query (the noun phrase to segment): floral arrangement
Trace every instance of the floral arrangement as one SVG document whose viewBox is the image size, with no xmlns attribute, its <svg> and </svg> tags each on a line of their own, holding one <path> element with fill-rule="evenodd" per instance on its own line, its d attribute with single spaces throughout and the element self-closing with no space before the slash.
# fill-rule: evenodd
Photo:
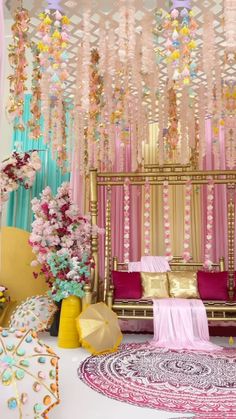
<svg viewBox="0 0 236 419">
<path fill-rule="evenodd" d="M 32 232 L 30 236 L 30 241 L 33 251 L 36 255 L 36 260 L 32 262 L 32 266 L 41 265 L 40 272 L 45 275 L 46 281 L 51 289 L 49 293 L 54 301 L 58 301 L 71 295 L 75 295 L 81 298 L 84 294 L 83 287 L 88 280 L 90 274 L 90 270 L 93 266 L 93 260 L 91 254 L 91 244 L 90 240 L 91 234 L 97 234 L 100 230 L 96 227 L 92 228 L 91 223 L 90 216 L 81 216 L 76 205 L 73 204 L 70 193 L 69 183 L 63 183 L 58 189 L 56 196 L 53 196 L 50 188 L 46 187 L 41 194 L 40 199 L 34 198 L 32 201 L 32 209 L 35 215 L 35 219 L 32 225 Z M 34 273 L 36 278 L 38 273 Z"/>
<path fill-rule="evenodd" d="M 10 157 L 4 160 L 0 165 L 0 212 L 1 210 L 1 204 L 6 201 L 7 201 L 9 192 L 14 191 L 18 189 L 20 185 L 27 189 L 33 185 L 37 171 L 41 170 L 41 161 L 37 151 L 20 153 L 15 151 L 13 151 Z"/>
</svg>

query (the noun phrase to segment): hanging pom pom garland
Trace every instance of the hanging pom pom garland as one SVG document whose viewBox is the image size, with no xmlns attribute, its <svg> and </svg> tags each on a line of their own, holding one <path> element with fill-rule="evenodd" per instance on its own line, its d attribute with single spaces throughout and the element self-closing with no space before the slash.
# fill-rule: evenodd
<svg viewBox="0 0 236 419">
<path fill-rule="evenodd" d="M 9 63 L 13 70 L 13 74 L 8 77 L 10 81 L 10 95 L 8 108 L 7 108 L 11 121 L 14 121 L 14 129 L 25 130 L 24 124 L 22 119 L 24 103 L 24 93 L 26 90 L 27 72 L 26 68 L 27 68 L 26 50 L 30 45 L 28 37 L 29 25 L 30 22 L 29 13 L 25 8 L 18 8 L 15 13 L 14 17 L 15 21 L 12 26 L 13 44 L 9 44 Z"/>
<path fill-rule="evenodd" d="M 196 21 L 194 19 L 192 10 L 189 10 L 189 2 L 185 1 L 181 2 L 173 0 L 173 7 L 170 13 L 165 13 L 161 10 L 156 16 L 157 22 L 156 33 L 161 32 L 165 38 L 164 49 L 163 53 L 166 59 L 167 64 L 171 65 L 172 80 L 185 85 L 189 85 L 191 80 L 196 77 L 196 68 L 197 66 L 193 56 L 193 53 L 197 46 L 195 41 L 197 25 Z"/>
<path fill-rule="evenodd" d="M 41 108 L 41 103 L 40 105 L 41 97 L 41 89 L 40 85 L 41 75 L 40 65 L 39 54 L 36 44 L 32 43 L 33 62 L 32 83 L 32 95 L 30 107 L 30 111 L 32 116 L 28 124 L 30 128 L 30 138 L 37 140 L 40 138 L 41 132 L 40 128 Z"/>
<path fill-rule="evenodd" d="M 65 162 L 67 157 L 65 139 L 66 123 L 66 119 L 64 115 L 63 96 L 66 85 L 66 81 L 69 76 L 67 71 L 69 31 L 70 21 L 66 15 L 61 14 L 59 10 L 47 9 L 38 16 L 41 21 L 38 28 L 38 35 L 40 39 L 37 45 L 39 52 L 39 57 L 42 74 L 41 81 L 41 89 L 42 115 L 44 119 L 44 128 L 43 137 L 46 144 L 51 140 L 52 144 L 53 155 L 57 160 L 57 165 L 65 170 Z M 53 7 L 53 2 L 50 2 L 51 7 Z"/>
<path fill-rule="evenodd" d="M 208 182 L 207 189 L 207 212 L 206 210 L 207 218 L 206 232 L 205 251 L 205 256 L 204 267 L 207 269 L 211 269 L 212 265 L 212 257 L 213 235 L 213 215 L 214 193 L 214 184 L 212 180 Z"/>
<path fill-rule="evenodd" d="M 130 183 L 128 178 L 125 179 L 124 188 L 124 263 L 128 263 L 130 259 Z"/>
<path fill-rule="evenodd" d="M 69 76 L 66 68 L 67 68 L 68 53 L 67 53 L 69 37 L 68 33 L 70 21 L 66 15 L 62 15 L 58 10 L 54 11 L 48 9 L 39 15 L 41 22 L 38 28 L 38 36 L 42 39 L 38 42 L 37 46 L 40 52 L 40 61 L 42 72 L 46 72 L 49 74 L 50 92 L 51 96 L 56 96 L 64 90 L 65 86 L 65 82 Z"/>
<path fill-rule="evenodd" d="M 147 180 L 145 184 L 144 197 L 144 255 L 148 257 L 151 253 L 151 213 L 150 215 L 151 207 L 151 187 L 149 181 Z"/>
<path fill-rule="evenodd" d="M 171 241 L 170 220 L 170 215 L 169 194 L 169 185 L 167 181 L 164 181 L 163 186 L 163 198 L 164 224 L 164 235 L 165 251 L 165 255 L 167 259 L 167 260 L 171 260 L 173 256 L 172 257 Z"/>
<path fill-rule="evenodd" d="M 188 262 L 191 258 L 190 248 L 191 234 L 191 204 L 192 184 L 190 180 L 186 183 L 185 188 L 185 205 L 184 226 L 184 243 L 183 258 L 184 262 Z"/>
</svg>

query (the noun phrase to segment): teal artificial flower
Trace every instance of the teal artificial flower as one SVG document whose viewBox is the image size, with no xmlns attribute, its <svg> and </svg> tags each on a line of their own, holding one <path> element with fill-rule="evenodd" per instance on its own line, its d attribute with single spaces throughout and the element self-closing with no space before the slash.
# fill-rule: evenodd
<svg viewBox="0 0 236 419">
<path fill-rule="evenodd" d="M 84 281 L 80 282 L 74 281 L 67 281 L 61 280 L 57 278 L 54 283 L 52 288 L 49 292 L 50 297 L 55 301 L 58 302 L 65 298 L 66 298 L 71 295 L 78 296 L 76 297 L 82 298 L 85 294 L 83 289 L 84 283 Z"/>
</svg>

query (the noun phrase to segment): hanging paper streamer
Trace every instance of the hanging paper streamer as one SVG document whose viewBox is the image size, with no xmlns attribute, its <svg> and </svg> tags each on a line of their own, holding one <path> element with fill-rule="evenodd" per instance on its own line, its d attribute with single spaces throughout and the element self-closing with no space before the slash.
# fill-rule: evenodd
<svg viewBox="0 0 236 419">
<path fill-rule="evenodd" d="M 203 33 L 203 69 L 206 75 L 207 83 L 207 114 L 212 116 L 213 112 L 213 98 L 214 80 L 215 56 L 215 41 L 214 22 L 214 18 L 213 14 L 206 11 L 204 18 Z"/>
<path fill-rule="evenodd" d="M 191 258 L 190 248 L 191 236 L 191 205 L 192 185 L 190 180 L 186 183 L 185 188 L 185 200 L 184 229 L 184 243 L 183 258 L 184 262 L 188 262 Z"/>
<path fill-rule="evenodd" d="M 214 184 L 212 180 L 208 182 L 207 189 L 207 209 L 206 214 L 207 218 L 206 231 L 205 252 L 205 258 L 204 267 L 210 270 L 213 262 L 212 259 L 213 233 L 213 215 L 214 193 Z"/>
<path fill-rule="evenodd" d="M 125 179 L 124 188 L 124 263 L 128 263 L 130 259 L 130 183 L 128 178 Z"/>
<path fill-rule="evenodd" d="M 163 198 L 164 224 L 164 235 L 165 251 L 165 255 L 167 259 L 167 260 L 171 260 L 173 256 L 172 257 L 171 241 L 170 220 L 170 215 L 169 194 L 169 185 L 167 181 L 166 180 L 163 184 Z"/>
<path fill-rule="evenodd" d="M 26 90 L 27 70 L 28 63 L 26 57 L 26 50 L 30 45 L 28 35 L 30 20 L 28 10 L 21 8 L 16 10 L 14 18 L 16 20 L 12 26 L 13 44 L 9 44 L 9 63 L 13 70 L 13 74 L 8 77 L 10 81 L 10 95 L 8 108 L 7 109 L 12 122 L 14 120 L 14 129 L 25 130 L 24 124 L 22 119 L 24 103 L 24 94 Z"/>
<path fill-rule="evenodd" d="M 227 54 L 234 54 L 236 51 L 236 33 L 235 29 L 236 15 L 236 5 L 234 1 L 230 0 L 224 0 L 224 27 L 226 50 Z"/>
<path fill-rule="evenodd" d="M 151 212 L 150 214 L 151 208 L 151 189 L 149 181 L 147 180 L 145 184 L 144 197 L 144 255 L 148 257 L 151 253 Z"/>
</svg>

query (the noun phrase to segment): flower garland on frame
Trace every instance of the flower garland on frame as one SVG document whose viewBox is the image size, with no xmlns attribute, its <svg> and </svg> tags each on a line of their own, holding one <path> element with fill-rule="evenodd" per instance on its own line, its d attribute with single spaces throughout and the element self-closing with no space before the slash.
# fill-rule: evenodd
<svg viewBox="0 0 236 419">
<path fill-rule="evenodd" d="M 150 212 L 151 210 L 151 189 L 149 181 L 147 180 L 145 184 L 144 191 L 144 255 L 148 257 L 151 253 L 151 229 L 150 231 L 151 223 L 151 216 Z"/>
<path fill-rule="evenodd" d="M 12 26 L 13 44 L 9 44 L 9 63 L 13 70 L 13 74 L 8 77 L 10 84 L 10 93 L 9 104 L 7 108 L 8 113 L 12 121 L 14 121 L 14 129 L 24 130 L 25 128 L 22 118 L 23 114 L 24 100 L 24 93 L 27 89 L 26 86 L 27 74 L 26 67 L 28 66 L 26 56 L 26 48 L 30 47 L 28 36 L 30 19 L 28 10 L 21 8 L 17 8 L 15 14 L 15 21 Z"/>
<path fill-rule="evenodd" d="M 19 153 L 15 151 L 13 151 L 10 157 L 4 160 L 0 165 L 0 213 L 1 211 L 2 203 L 7 201 L 9 193 L 18 189 L 21 184 L 25 189 L 29 189 L 33 185 L 37 171 L 41 170 L 41 161 L 37 151 L 23 153 Z"/>
<path fill-rule="evenodd" d="M 207 222 L 206 229 L 206 237 L 205 250 L 204 267 L 207 269 L 211 269 L 213 261 L 212 260 L 213 235 L 213 215 L 214 193 L 214 184 L 213 180 L 210 180 L 207 186 L 207 207 L 206 218 Z"/>
<path fill-rule="evenodd" d="M 128 178 L 126 178 L 124 184 L 124 263 L 128 263 L 130 259 L 130 182 Z"/>
<path fill-rule="evenodd" d="M 183 256 L 183 260 L 186 264 L 187 261 L 188 263 L 191 258 L 190 248 L 191 236 L 191 202 L 192 188 L 192 184 L 190 180 L 188 180 L 185 186 L 185 205 L 184 226 L 184 248 L 182 258 Z"/>
<path fill-rule="evenodd" d="M 171 239 L 170 220 L 170 216 L 169 195 L 169 186 L 168 181 L 164 181 L 163 184 L 163 197 L 164 223 L 164 235 L 165 251 L 165 255 L 167 259 L 167 260 L 171 260 L 173 258 L 171 246 Z"/>
</svg>

